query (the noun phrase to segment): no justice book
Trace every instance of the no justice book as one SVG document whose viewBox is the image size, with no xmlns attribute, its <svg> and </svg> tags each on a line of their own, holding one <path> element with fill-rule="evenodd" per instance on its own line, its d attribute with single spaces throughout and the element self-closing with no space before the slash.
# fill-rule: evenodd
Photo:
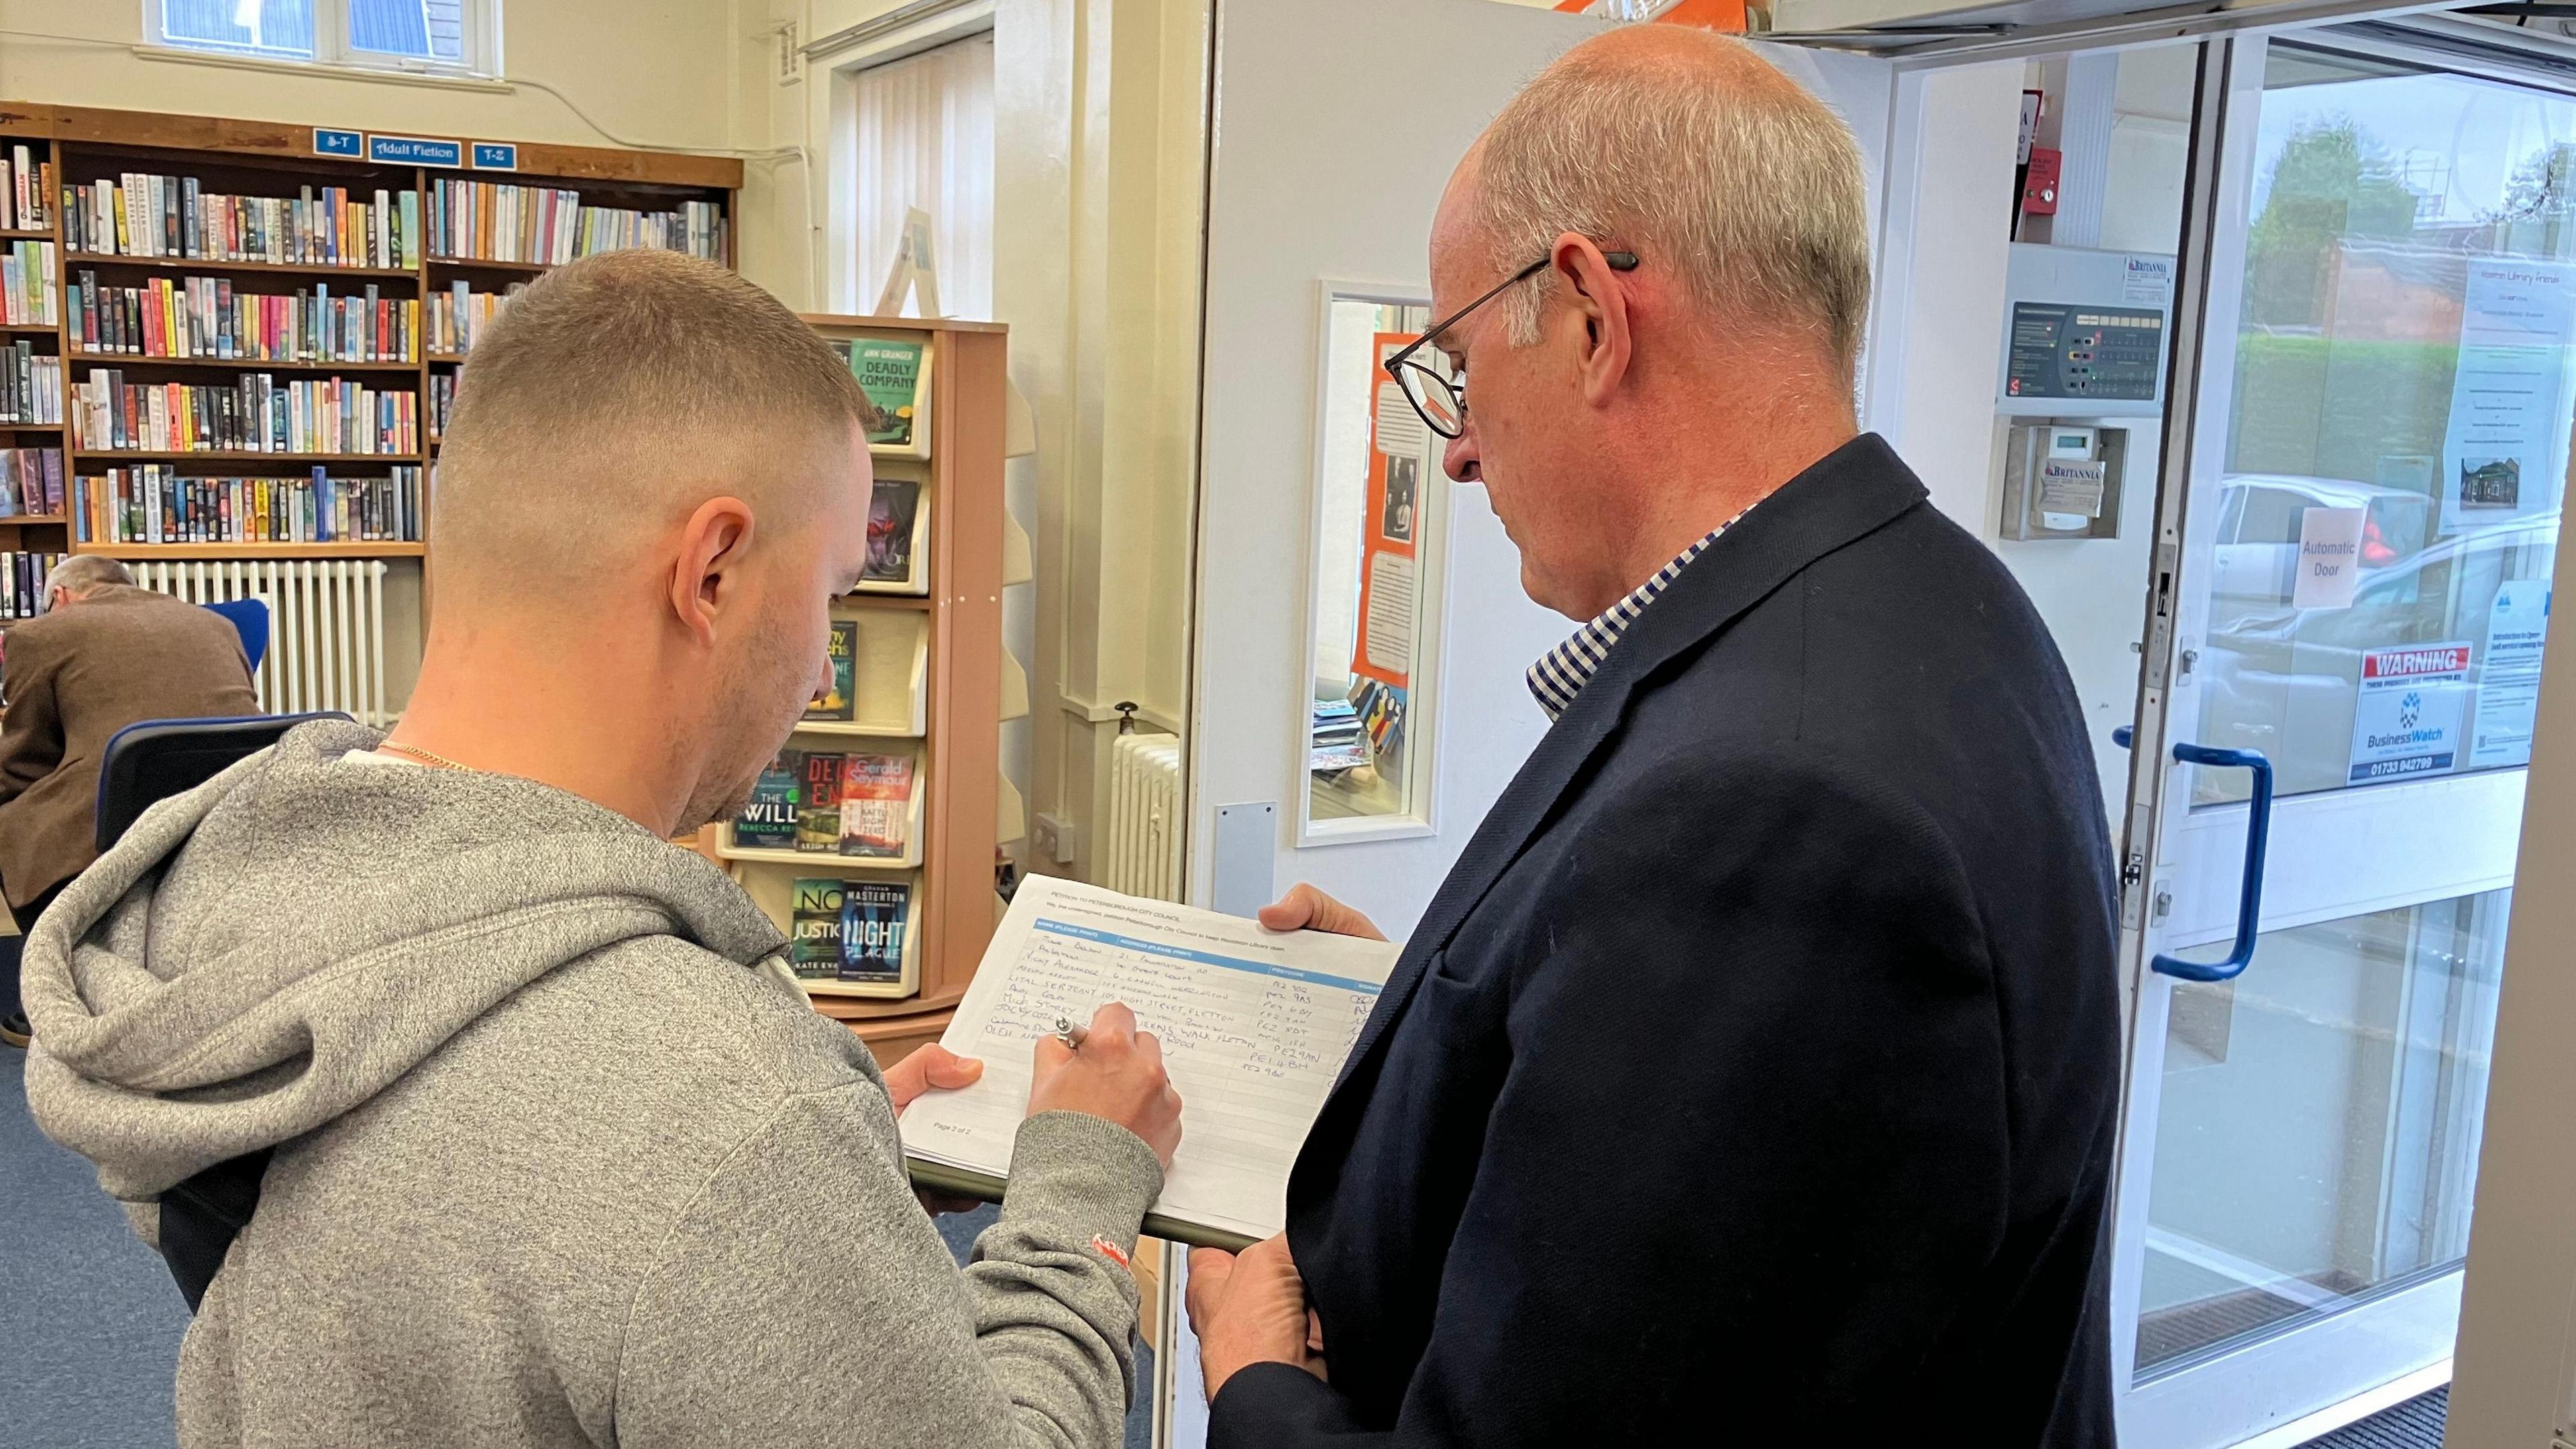
<svg viewBox="0 0 2576 1449">
<path fill-rule="evenodd" d="M 832 878 L 802 878 L 793 882 L 789 961 L 799 978 L 878 984 L 901 983 L 912 896 L 910 882 L 853 882 Z"/>
</svg>

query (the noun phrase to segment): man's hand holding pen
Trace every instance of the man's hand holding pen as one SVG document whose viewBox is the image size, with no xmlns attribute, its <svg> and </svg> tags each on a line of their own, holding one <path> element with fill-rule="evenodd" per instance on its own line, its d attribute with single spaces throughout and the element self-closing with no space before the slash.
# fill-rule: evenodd
<svg viewBox="0 0 2576 1449">
<path fill-rule="evenodd" d="M 1181 1136 L 1181 1101 L 1166 1072 L 1161 1045 L 1152 1033 L 1138 1030 L 1132 1010 L 1115 1001 L 1099 1008 L 1087 1029 L 1070 1025 L 1038 1039 L 1028 1112 L 1031 1117 L 1046 1111 L 1078 1111 L 1125 1126 L 1145 1141 L 1168 1170 Z"/>
</svg>

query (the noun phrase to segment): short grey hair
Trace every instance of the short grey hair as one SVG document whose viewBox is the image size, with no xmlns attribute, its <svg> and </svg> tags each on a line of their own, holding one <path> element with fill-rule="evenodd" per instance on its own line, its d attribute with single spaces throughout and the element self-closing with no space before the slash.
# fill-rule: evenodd
<svg viewBox="0 0 2576 1449">
<path fill-rule="evenodd" d="M 45 593 L 49 597 L 56 588 L 66 589 L 75 596 L 84 595 L 97 588 L 109 585 L 133 585 L 134 579 L 124 565 L 112 557 L 91 554 L 72 556 L 57 564 L 48 572 L 45 582 Z"/>
<path fill-rule="evenodd" d="M 1504 276 L 1545 255 L 1560 233 L 1578 232 L 1608 249 L 1634 250 L 1648 266 L 1672 266 L 1702 304 L 1761 317 L 1809 318 L 1846 373 L 1857 360 L 1870 292 L 1870 250 L 1860 150 L 1847 125 L 1823 103 L 1739 41 L 1700 31 L 1652 57 L 1575 51 L 1545 72 L 1509 103 L 1486 133 L 1477 188 L 1477 221 L 1495 249 L 1494 266 Z M 1536 341 L 1542 305 L 1556 278 L 1552 269 L 1502 299 L 1514 346 Z"/>
</svg>

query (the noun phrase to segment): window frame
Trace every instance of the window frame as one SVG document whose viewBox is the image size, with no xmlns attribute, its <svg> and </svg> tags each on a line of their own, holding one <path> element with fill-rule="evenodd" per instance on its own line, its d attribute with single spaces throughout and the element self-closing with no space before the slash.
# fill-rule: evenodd
<svg viewBox="0 0 2576 1449">
<path fill-rule="evenodd" d="M 460 0 L 460 55 L 454 62 L 359 49 L 350 42 L 349 10 L 354 0 L 314 0 L 313 50 L 310 56 L 254 47 L 172 36 L 167 18 L 169 0 L 142 0 L 145 45 L 195 58 L 220 58 L 305 69 L 350 71 L 368 75 L 438 77 L 471 80 L 502 79 L 502 0 Z"/>
</svg>

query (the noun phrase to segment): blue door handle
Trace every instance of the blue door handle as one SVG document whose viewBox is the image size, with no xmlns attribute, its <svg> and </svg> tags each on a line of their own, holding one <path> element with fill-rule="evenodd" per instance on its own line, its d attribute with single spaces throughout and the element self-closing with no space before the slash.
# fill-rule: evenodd
<svg viewBox="0 0 2576 1449">
<path fill-rule="evenodd" d="M 2157 954 L 2150 963 L 2154 971 L 2195 982 L 2216 982 L 2234 979 L 2250 964 L 2257 941 L 2262 883 L 2274 789 L 2274 768 L 2266 755 L 2257 750 L 2217 748 L 2178 742 L 2171 751 L 2178 762 L 2229 768 L 2246 768 L 2252 773 L 2247 842 L 2236 934 L 2229 956 L 2218 962 L 2192 962 L 2168 954 Z M 2112 737 L 2119 748 L 2130 748 L 2133 737 L 2131 726 L 2116 727 Z"/>
</svg>

